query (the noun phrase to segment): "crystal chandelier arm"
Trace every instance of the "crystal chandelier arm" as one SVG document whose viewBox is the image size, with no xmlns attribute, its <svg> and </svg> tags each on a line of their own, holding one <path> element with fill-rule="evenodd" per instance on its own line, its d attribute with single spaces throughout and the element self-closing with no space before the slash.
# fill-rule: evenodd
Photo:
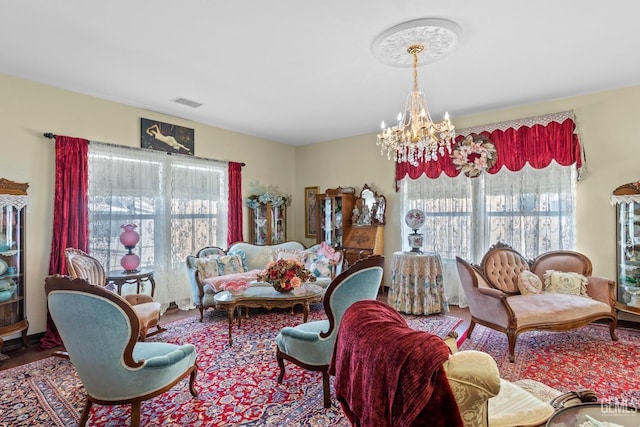
<svg viewBox="0 0 640 427">
<path fill-rule="evenodd" d="M 400 113 L 398 117 L 398 125 L 387 129 L 383 121 L 381 125 L 383 131 L 377 135 L 377 145 L 381 147 L 381 155 L 386 149 L 389 160 L 393 152 L 394 162 L 408 162 L 415 166 L 422 161 L 437 160 L 438 156 L 443 156 L 446 150 L 451 154 L 451 148 L 455 134 L 454 128 L 450 121 L 447 113 L 443 122 L 433 123 L 423 93 L 419 90 L 417 76 L 418 54 L 424 50 L 424 46 L 415 44 L 408 47 L 407 52 L 413 56 L 413 90 L 409 94 L 405 105 L 404 114 Z"/>
</svg>

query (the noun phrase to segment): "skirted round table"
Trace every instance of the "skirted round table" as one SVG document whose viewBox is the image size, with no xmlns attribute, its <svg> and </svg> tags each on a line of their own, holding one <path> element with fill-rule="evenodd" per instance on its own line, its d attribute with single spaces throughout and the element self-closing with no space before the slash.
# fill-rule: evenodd
<svg viewBox="0 0 640 427">
<path fill-rule="evenodd" d="M 387 303 L 400 312 L 419 315 L 441 313 L 449 309 L 444 287 L 443 272 L 441 257 L 436 253 L 395 252 L 392 259 L 391 272 L 391 280 Z"/>
</svg>

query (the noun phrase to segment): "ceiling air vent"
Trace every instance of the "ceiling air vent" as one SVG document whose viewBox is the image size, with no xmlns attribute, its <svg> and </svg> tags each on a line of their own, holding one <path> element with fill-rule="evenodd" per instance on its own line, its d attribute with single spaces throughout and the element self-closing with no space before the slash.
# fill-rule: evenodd
<svg viewBox="0 0 640 427">
<path fill-rule="evenodd" d="M 203 104 L 184 98 L 180 97 L 176 98 L 171 100 L 171 101 L 194 108 L 196 108 L 202 106 Z"/>
</svg>

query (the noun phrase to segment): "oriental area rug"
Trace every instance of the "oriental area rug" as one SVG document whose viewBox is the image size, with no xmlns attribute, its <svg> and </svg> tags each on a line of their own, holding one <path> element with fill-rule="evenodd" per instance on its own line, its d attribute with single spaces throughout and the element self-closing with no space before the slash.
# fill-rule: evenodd
<svg viewBox="0 0 640 427">
<path fill-rule="evenodd" d="M 507 335 L 477 324 L 470 339 L 466 337 L 459 350 L 479 350 L 490 354 L 497 362 L 501 377 L 510 381 L 525 379 L 536 380 L 562 392 L 577 390 L 581 388 L 594 390 L 600 401 L 640 407 L 640 377 L 638 373 L 640 357 L 640 330 L 617 327 L 616 331 L 619 341 L 612 341 L 609 332 L 608 325 L 592 324 L 574 331 L 558 332 L 536 331 L 524 333 L 518 336 L 515 351 L 515 363 L 509 363 Z"/>
<path fill-rule="evenodd" d="M 285 361 L 286 371 L 283 384 L 276 383 L 279 370 L 275 356 L 275 337 L 282 327 L 298 325 L 303 319 L 300 310 L 292 314 L 289 310 L 252 310 L 249 319 L 244 320 L 240 329 L 235 324 L 233 330 L 234 345 L 228 346 L 228 330 L 226 313 L 208 310 L 202 323 L 198 321 L 198 316 L 164 324 L 168 330 L 147 340 L 177 343 L 192 343 L 197 347 L 199 369 L 196 384 L 200 396 L 196 399 L 191 396 L 188 389 L 188 380 L 183 380 L 168 392 L 141 403 L 141 425 L 184 426 L 349 426 L 336 399 L 332 395 L 332 408 L 323 408 L 322 382 L 320 373 L 307 371 Z M 47 358 L 0 372 L 0 426 L 70 426 L 77 425 L 85 400 L 83 387 L 70 361 L 55 357 Z M 104 406 L 93 404 L 88 426 L 130 426 L 130 405 Z M 431 332 L 443 337 L 461 323 L 460 319 L 446 315 L 414 316 L 404 315 L 412 328 Z M 324 311 L 321 305 L 313 305 L 308 320 L 324 319 Z"/>
</svg>

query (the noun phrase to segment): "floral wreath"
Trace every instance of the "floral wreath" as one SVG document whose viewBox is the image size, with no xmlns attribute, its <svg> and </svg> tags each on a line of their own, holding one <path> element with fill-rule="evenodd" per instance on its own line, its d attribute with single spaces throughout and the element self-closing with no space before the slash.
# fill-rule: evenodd
<svg viewBox="0 0 640 427">
<path fill-rule="evenodd" d="M 497 152 L 493 144 L 488 137 L 483 135 L 471 134 L 466 137 L 456 145 L 451 156 L 456 169 L 461 171 L 468 177 L 477 177 L 485 170 L 491 168 L 495 163 L 497 159 Z"/>
</svg>

